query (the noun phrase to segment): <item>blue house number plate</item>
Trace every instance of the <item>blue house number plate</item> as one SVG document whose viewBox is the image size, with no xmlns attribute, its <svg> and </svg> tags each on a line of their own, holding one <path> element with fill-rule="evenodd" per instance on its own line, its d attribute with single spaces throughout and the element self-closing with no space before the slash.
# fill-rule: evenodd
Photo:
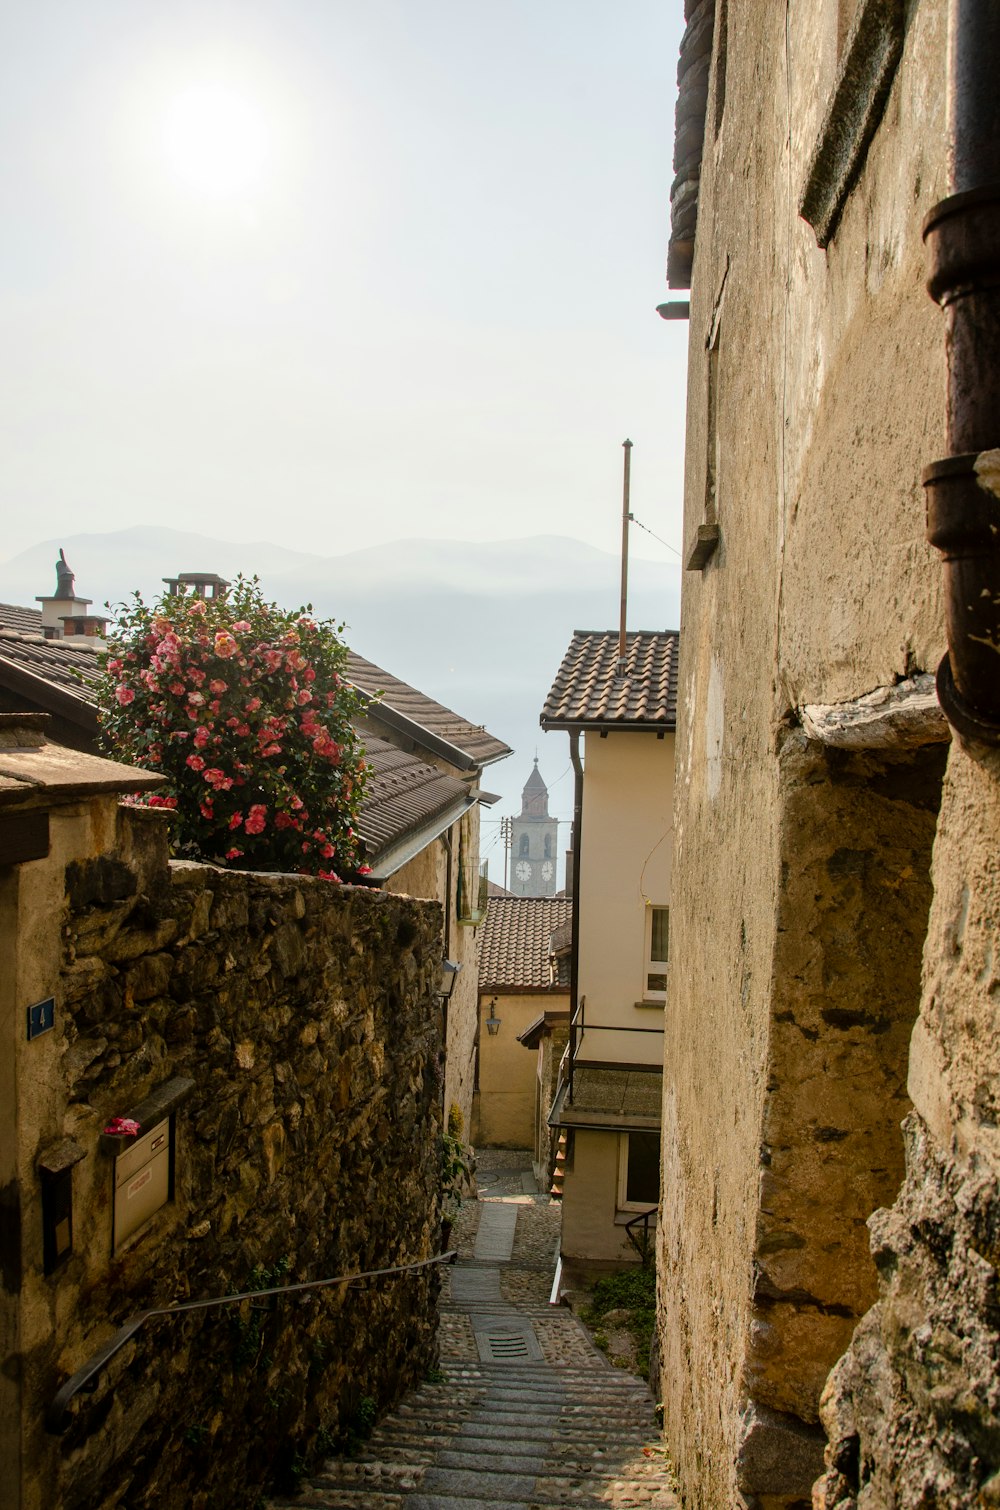
<svg viewBox="0 0 1000 1510">
<path fill-rule="evenodd" d="M 49 998 L 27 1008 L 27 1037 L 29 1041 L 52 1029 L 54 1025 L 54 998 Z"/>
</svg>

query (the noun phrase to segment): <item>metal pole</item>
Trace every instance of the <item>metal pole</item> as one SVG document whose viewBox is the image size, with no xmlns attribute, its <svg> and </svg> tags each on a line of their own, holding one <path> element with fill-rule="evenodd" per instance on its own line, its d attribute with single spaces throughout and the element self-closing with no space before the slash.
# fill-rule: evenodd
<svg viewBox="0 0 1000 1510">
<path fill-rule="evenodd" d="M 623 444 L 624 458 L 623 502 L 622 513 L 621 582 L 620 626 L 618 652 L 619 663 L 618 674 L 623 675 L 626 645 L 627 591 L 628 559 L 628 529 L 630 518 L 630 458 L 632 442 L 627 438 Z"/>
</svg>

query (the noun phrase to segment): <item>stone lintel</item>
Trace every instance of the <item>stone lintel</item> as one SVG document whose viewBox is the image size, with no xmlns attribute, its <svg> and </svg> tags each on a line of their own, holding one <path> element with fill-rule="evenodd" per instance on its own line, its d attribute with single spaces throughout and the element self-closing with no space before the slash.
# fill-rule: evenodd
<svg viewBox="0 0 1000 1510">
<path fill-rule="evenodd" d="M 803 729 L 808 738 L 828 746 L 850 749 L 905 749 L 949 741 L 950 729 L 937 698 L 933 674 L 923 673 L 892 686 L 880 687 L 854 700 L 827 705 L 809 703 L 797 709 Z"/>
</svg>

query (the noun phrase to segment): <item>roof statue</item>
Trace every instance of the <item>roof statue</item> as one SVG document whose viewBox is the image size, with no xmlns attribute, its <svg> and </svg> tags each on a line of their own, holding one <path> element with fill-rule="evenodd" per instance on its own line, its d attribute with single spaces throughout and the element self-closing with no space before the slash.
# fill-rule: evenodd
<svg viewBox="0 0 1000 1510">
<path fill-rule="evenodd" d="M 60 548 L 59 557 L 56 563 L 57 582 L 55 595 L 58 600 L 71 600 L 75 598 L 75 575 L 68 565 L 62 548 Z"/>
</svg>

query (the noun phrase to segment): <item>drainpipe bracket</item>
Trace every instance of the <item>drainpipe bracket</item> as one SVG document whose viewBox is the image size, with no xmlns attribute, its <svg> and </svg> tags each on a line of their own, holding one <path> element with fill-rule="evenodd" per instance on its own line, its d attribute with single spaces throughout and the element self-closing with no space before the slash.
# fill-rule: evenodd
<svg viewBox="0 0 1000 1510">
<path fill-rule="evenodd" d="M 1000 747 L 1000 723 L 984 716 L 962 699 L 955 685 L 949 654 L 947 652 L 939 664 L 936 679 L 936 688 L 939 701 L 948 721 L 963 740 L 992 747 Z"/>
<path fill-rule="evenodd" d="M 929 270 L 927 286 L 931 298 L 943 308 L 962 296 L 996 286 L 998 281 L 997 264 L 997 247 L 1000 242 L 1000 182 L 993 182 L 945 198 L 932 207 L 923 223 L 922 234 L 928 250 Z"/>
</svg>

